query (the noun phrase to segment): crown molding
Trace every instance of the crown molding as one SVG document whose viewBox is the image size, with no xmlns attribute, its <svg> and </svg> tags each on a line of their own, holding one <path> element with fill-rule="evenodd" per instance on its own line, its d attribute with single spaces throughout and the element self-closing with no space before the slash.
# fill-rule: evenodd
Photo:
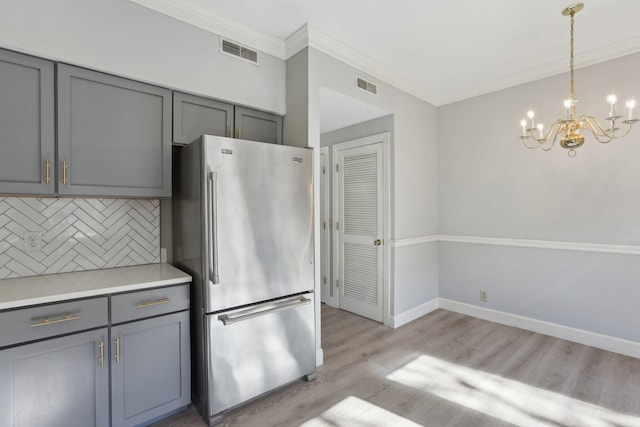
<svg viewBox="0 0 640 427">
<path fill-rule="evenodd" d="M 568 71 L 567 63 L 564 59 L 520 72 L 511 74 L 464 89 L 438 94 L 430 91 L 422 85 L 391 68 L 359 52 L 338 39 L 308 24 L 303 26 L 284 40 L 268 35 L 232 21 L 218 16 L 185 0 L 129 0 L 131 2 L 227 38 L 283 60 L 288 59 L 306 47 L 312 47 L 337 59 L 380 81 L 395 87 L 437 107 L 564 73 Z M 631 54 L 640 52 L 640 36 L 578 54 L 576 69 L 596 64 Z"/>
<path fill-rule="evenodd" d="M 307 45 L 331 56 L 363 72 L 372 77 L 397 88 L 433 105 L 439 104 L 437 95 L 429 91 L 423 86 L 375 60 L 357 51 L 340 40 L 333 37 L 310 25 L 308 23 L 286 40 L 286 48 L 288 57 L 297 53 L 296 49 L 301 49 L 301 42 L 305 37 L 304 33 L 306 32 Z"/>
<path fill-rule="evenodd" d="M 305 24 L 296 31 L 286 38 L 284 42 L 285 46 L 285 57 L 287 60 L 305 48 L 309 45 L 308 24 Z"/>
<path fill-rule="evenodd" d="M 235 22 L 216 15 L 185 0 L 180 1 L 164 0 L 128 0 L 134 3 L 208 31 L 281 59 L 286 59 L 284 41 L 276 37 L 270 36 Z"/>
<path fill-rule="evenodd" d="M 518 73 L 514 73 L 473 87 L 451 92 L 441 95 L 439 106 L 502 90 L 523 84 L 565 73 L 569 71 L 567 59 L 563 59 L 537 67 L 534 67 Z M 585 52 L 581 52 L 576 54 L 579 58 L 575 61 L 575 68 L 578 69 L 612 60 L 635 53 L 640 52 L 640 37 L 636 37 Z"/>
</svg>

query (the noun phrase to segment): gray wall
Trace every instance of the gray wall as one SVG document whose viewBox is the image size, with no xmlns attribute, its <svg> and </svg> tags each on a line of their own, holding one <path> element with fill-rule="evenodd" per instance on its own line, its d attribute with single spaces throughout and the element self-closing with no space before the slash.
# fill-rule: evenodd
<svg viewBox="0 0 640 427">
<path fill-rule="evenodd" d="M 371 79 L 378 84 L 378 96 L 373 96 L 355 87 L 355 74 L 367 79 L 368 75 L 314 48 L 309 48 L 309 145 L 316 148 L 320 147 L 319 116 L 319 90 L 324 87 L 376 106 L 393 114 L 393 137 L 391 143 L 391 228 L 390 233 L 392 246 L 404 239 L 436 234 L 438 229 L 438 169 L 437 114 L 435 107 L 411 95 L 382 82 Z M 424 304 L 438 295 L 437 256 L 436 243 L 417 243 L 391 249 L 391 314 L 396 315 Z M 319 241 L 316 249 L 319 254 Z"/>
<path fill-rule="evenodd" d="M 322 147 L 331 145 L 386 132 L 390 132 L 390 141 L 393 145 L 394 135 L 393 127 L 394 125 L 394 119 L 393 115 L 389 115 L 356 124 L 351 126 L 324 133 L 320 135 L 320 144 Z M 393 158 L 389 160 L 393 163 Z"/>
<path fill-rule="evenodd" d="M 280 114 L 285 114 L 285 61 L 260 52 L 260 66 L 254 65 L 220 53 L 218 36 L 126 0 L 19 0 L 3 0 L 0 4 L 0 47 L 7 48 L 159 85 L 204 95 Z"/>
<path fill-rule="evenodd" d="M 441 107 L 438 111 L 440 175 L 440 233 L 446 235 L 517 239 L 514 246 L 494 246 L 482 241 L 475 243 L 440 242 L 440 297 L 568 326 L 637 341 L 640 334 L 635 326 L 640 319 L 637 308 L 639 272 L 637 255 L 601 253 L 599 244 L 640 245 L 640 200 L 637 196 L 640 176 L 637 160 L 640 156 L 639 129 L 624 139 L 605 145 L 597 143 L 587 132 L 585 144 L 572 159 L 559 145 L 549 152 L 525 149 L 518 138 L 521 131 L 519 122 L 532 107 L 546 125 L 563 114 L 562 101 L 568 96 L 568 75 L 564 74 Z M 607 94 L 614 90 L 621 101 L 640 93 L 640 84 L 635 77 L 640 73 L 640 53 L 579 70 L 575 74 L 578 112 L 602 118 L 608 113 Z M 558 241 L 594 251 L 557 250 Z M 479 289 L 489 291 L 489 303 L 479 303 Z M 529 247 L 533 240 L 537 241 L 538 248 Z"/>
<path fill-rule="evenodd" d="M 308 146 L 308 78 L 309 74 L 308 63 L 308 49 L 305 48 L 290 58 L 286 62 L 286 97 L 287 113 L 283 119 L 283 141 L 284 145 L 304 147 Z"/>
</svg>

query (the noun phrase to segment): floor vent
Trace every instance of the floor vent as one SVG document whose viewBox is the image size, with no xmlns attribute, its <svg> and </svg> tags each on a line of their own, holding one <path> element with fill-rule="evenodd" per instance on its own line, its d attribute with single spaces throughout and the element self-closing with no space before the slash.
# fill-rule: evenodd
<svg viewBox="0 0 640 427">
<path fill-rule="evenodd" d="M 258 53 L 257 51 L 225 39 L 221 39 L 221 52 L 240 58 L 255 64 L 258 64 Z"/>
<path fill-rule="evenodd" d="M 365 80 L 360 77 L 356 77 L 356 86 L 359 88 L 375 95 L 377 95 L 377 85 L 369 81 Z"/>
</svg>

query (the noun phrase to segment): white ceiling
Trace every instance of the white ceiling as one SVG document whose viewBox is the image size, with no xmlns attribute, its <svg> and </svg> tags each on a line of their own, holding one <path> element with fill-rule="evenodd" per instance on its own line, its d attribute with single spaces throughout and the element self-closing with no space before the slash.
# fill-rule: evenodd
<svg viewBox="0 0 640 427">
<path fill-rule="evenodd" d="M 368 74 L 386 81 L 435 105 L 441 105 L 567 71 L 569 50 L 569 18 L 561 15 L 561 10 L 573 2 L 552 0 L 293 0 L 130 0 L 142 5 L 230 38 L 235 41 L 285 59 L 307 44 L 329 52 L 352 65 L 363 67 Z M 576 68 L 640 51 L 640 0 L 584 0 L 585 8 L 575 16 Z"/>
</svg>

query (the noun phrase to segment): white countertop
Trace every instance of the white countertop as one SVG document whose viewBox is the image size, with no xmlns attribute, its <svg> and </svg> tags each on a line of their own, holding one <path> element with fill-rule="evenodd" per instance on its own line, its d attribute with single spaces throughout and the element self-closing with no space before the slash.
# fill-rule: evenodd
<svg viewBox="0 0 640 427">
<path fill-rule="evenodd" d="M 0 280 L 0 310 L 38 304 L 49 303 L 72 299 L 89 297 L 129 291 L 145 289 L 183 283 L 191 281 L 191 276 L 168 264 L 161 263 L 144 265 L 56 274 L 18 278 Z"/>
</svg>

